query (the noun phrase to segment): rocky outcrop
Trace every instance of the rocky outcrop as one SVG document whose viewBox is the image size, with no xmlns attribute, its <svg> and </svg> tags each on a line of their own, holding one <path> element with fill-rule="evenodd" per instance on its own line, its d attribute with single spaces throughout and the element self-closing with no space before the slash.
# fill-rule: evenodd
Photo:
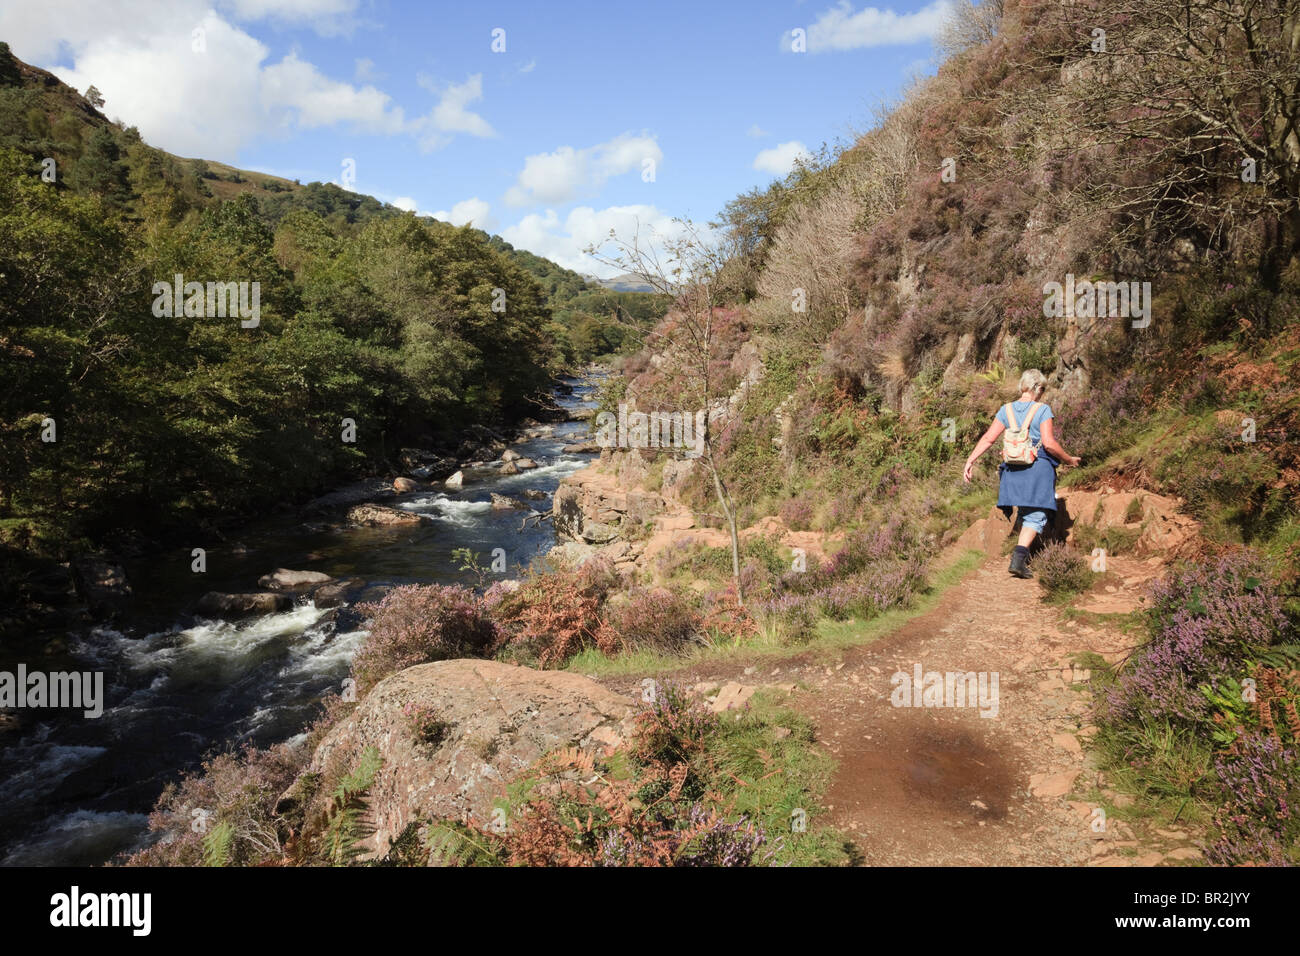
<svg viewBox="0 0 1300 956">
<path fill-rule="evenodd" d="M 569 747 L 604 755 L 620 744 L 630 731 L 634 702 L 579 674 L 538 670 L 490 661 L 463 659 L 417 665 L 384 679 L 367 694 L 353 713 L 333 727 L 315 751 L 308 774 L 348 773 L 368 747 L 377 748 L 383 762 L 369 791 L 363 829 L 370 832 L 358 847 L 364 857 L 380 856 L 411 821 L 451 819 L 491 825 L 494 801 L 505 795 L 505 785 L 547 753 Z M 406 708 L 423 708 L 439 726 L 435 737 L 421 737 Z M 297 784 L 282 796 L 277 809 L 285 814 L 305 797 Z"/>
<path fill-rule="evenodd" d="M 418 515 L 404 510 L 368 503 L 352 507 L 347 514 L 347 520 L 353 524 L 372 527 L 379 526 L 412 526 L 420 523 L 421 519 Z"/>
<path fill-rule="evenodd" d="M 640 526 L 665 509 L 664 498 L 657 493 L 639 488 L 627 489 L 618 475 L 595 468 L 588 468 L 568 476 L 556 491 L 553 498 L 553 511 L 556 529 L 568 539 L 602 543 L 612 540 L 631 528 Z"/>
<path fill-rule="evenodd" d="M 227 593 L 213 591 L 205 594 L 197 602 L 196 611 L 199 615 L 224 619 L 235 619 L 255 615 L 260 615 L 291 610 L 295 602 L 293 597 L 287 594 L 275 592 Z"/>
<path fill-rule="evenodd" d="M 331 576 L 322 572 L 312 571 L 300 571 L 280 568 L 259 578 L 258 583 L 261 587 L 272 590 L 295 590 L 323 584 L 333 580 Z"/>
<path fill-rule="evenodd" d="M 418 488 L 417 482 L 413 479 L 402 476 L 393 480 L 393 490 L 397 493 L 408 493 L 414 491 Z"/>
</svg>

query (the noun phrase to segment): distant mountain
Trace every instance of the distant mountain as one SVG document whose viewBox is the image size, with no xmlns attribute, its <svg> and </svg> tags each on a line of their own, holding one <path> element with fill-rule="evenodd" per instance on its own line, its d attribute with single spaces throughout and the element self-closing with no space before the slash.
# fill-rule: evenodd
<svg viewBox="0 0 1300 956">
<path fill-rule="evenodd" d="M 620 292 L 655 292 L 655 288 L 641 277 L 631 273 L 624 273 L 609 279 L 604 279 L 589 275 L 585 276 L 588 282 L 596 284 L 608 290 Z"/>
</svg>

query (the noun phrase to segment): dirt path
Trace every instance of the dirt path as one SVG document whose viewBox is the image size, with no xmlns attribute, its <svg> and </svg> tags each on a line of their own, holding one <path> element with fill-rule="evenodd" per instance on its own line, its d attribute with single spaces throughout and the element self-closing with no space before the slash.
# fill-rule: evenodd
<svg viewBox="0 0 1300 956">
<path fill-rule="evenodd" d="M 704 665 L 671 676 L 691 684 L 723 684 L 718 698 L 741 699 L 756 686 L 796 683 L 790 704 L 814 720 L 820 742 L 839 763 L 826 800 L 832 825 L 851 835 L 868 865 L 1151 865 L 1198 858 L 1187 834 L 1173 829 L 1137 834 L 1126 822 L 1108 819 L 1103 831 L 1095 826 L 1099 775 L 1087 752 L 1089 693 L 1086 673 L 1073 670 L 1072 659 L 1088 650 L 1115 661 L 1133 641 L 1114 627 L 1074 622 L 1041 600 L 1038 584 L 1008 576 L 1005 557 L 992 557 L 946 592 L 935 608 L 869 645 L 853 648 L 829 665 L 808 654 L 776 663 Z M 914 674 L 917 663 L 923 672 L 983 672 L 991 699 L 993 674 L 997 676 L 996 716 L 988 698 L 985 718 L 978 706 L 893 706 L 894 673 Z M 1148 569 L 1120 566 L 1103 590 L 1107 611 L 1135 605 Z M 640 681 L 626 678 L 607 681 L 630 693 Z"/>
</svg>

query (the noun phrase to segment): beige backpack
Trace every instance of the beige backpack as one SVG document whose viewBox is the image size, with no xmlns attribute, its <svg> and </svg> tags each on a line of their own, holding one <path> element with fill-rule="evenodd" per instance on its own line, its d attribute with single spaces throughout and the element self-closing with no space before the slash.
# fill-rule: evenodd
<svg viewBox="0 0 1300 956">
<path fill-rule="evenodd" d="M 1004 407 L 1009 425 L 1004 431 L 1002 456 L 1004 462 L 1010 464 L 1031 465 L 1036 461 L 1041 443 L 1035 445 L 1031 443 L 1029 435 L 1030 425 L 1042 403 L 1033 402 L 1027 411 L 1023 423 L 1018 423 L 1011 402 Z"/>
</svg>

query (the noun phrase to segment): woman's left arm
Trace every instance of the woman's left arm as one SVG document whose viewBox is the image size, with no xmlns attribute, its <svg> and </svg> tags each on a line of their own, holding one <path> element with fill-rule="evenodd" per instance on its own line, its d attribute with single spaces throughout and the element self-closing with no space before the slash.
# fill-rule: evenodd
<svg viewBox="0 0 1300 956">
<path fill-rule="evenodd" d="M 993 422 L 978 442 L 965 464 L 963 472 L 963 480 L 968 483 L 972 480 L 973 467 L 976 461 L 994 444 L 1005 428 L 1000 421 L 995 418 Z"/>
</svg>

